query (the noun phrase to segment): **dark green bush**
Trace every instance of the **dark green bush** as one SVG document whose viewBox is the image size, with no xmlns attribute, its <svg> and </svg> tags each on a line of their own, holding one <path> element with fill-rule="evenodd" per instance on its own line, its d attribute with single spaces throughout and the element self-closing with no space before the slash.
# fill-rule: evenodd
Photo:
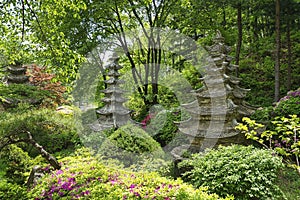
<svg viewBox="0 0 300 200">
<path fill-rule="evenodd" d="M 37 87 L 31 85 L 21 84 L 15 84 L 5 85 L 0 83 L 0 101 L 4 106 L 8 108 L 13 107 L 17 107 L 18 103 L 29 103 L 34 105 L 38 105 L 42 104 L 42 102 L 51 96 L 50 92 L 45 90 L 42 90 Z"/>
<path fill-rule="evenodd" d="M 174 123 L 174 121 L 180 121 L 180 112 L 173 112 L 166 110 L 159 112 L 152 120 L 151 118 L 151 123 L 147 126 L 145 130 L 158 142 L 160 143 L 162 147 L 166 146 L 167 144 L 173 140 L 178 129 L 178 128 Z"/>
<path fill-rule="evenodd" d="M 197 187 L 208 186 L 210 192 L 216 193 L 221 196 L 225 196 L 228 194 L 233 194 L 236 199 L 282 199 L 284 198 L 281 191 L 275 183 L 277 176 L 277 172 L 283 165 L 281 158 L 274 156 L 274 152 L 266 150 L 257 149 L 251 146 L 246 147 L 244 146 L 233 145 L 228 147 L 220 147 L 215 150 L 211 150 L 205 153 L 193 154 L 191 159 L 186 160 L 179 164 L 180 170 L 188 170 L 183 173 L 183 179 Z"/>
<path fill-rule="evenodd" d="M 138 127 L 132 124 L 128 124 L 121 127 L 110 135 L 102 144 L 98 152 L 107 158 L 117 159 L 123 162 L 125 166 L 129 166 L 141 159 L 141 156 L 148 156 L 160 158 L 164 155 L 163 151 L 159 144 L 141 128 Z"/>
<path fill-rule="evenodd" d="M 0 114 L 4 118 L 0 122 L 0 136 L 3 137 L 10 135 L 18 139 L 22 139 L 27 138 L 27 132 L 30 132 L 32 135 L 34 140 L 44 147 L 49 153 L 53 153 L 70 148 L 74 148 L 76 144 L 80 143 L 79 137 L 77 133 L 77 126 L 75 121 L 72 116 L 65 115 L 52 110 L 46 109 L 41 109 L 39 110 L 27 110 L 27 112 L 22 111 L 20 112 L 9 113 L 5 112 Z M 38 153 L 32 146 L 22 142 L 22 148 L 27 150 L 31 156 L 36 156 Z"/>
</svg>

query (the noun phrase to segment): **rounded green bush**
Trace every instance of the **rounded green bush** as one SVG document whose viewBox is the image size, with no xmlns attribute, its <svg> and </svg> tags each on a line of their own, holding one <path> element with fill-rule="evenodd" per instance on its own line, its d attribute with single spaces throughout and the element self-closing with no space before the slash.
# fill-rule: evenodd
<svg viewBox="0 0 300 200">
<path fill-rule="evenodd" d="M 121 127 L 112 133 L 102 144 L 98 151 L 99 154 L 107 158 L 117 159 L 123 162 L 127 166 L 131 165 L 139 160 L 143 156 L 148 156 L 156 158 L 160 158 L 163 157 L 164 153 L 160 145 L 150 136 L 141 128 L 132 124 L 128 124 Z"/>
<path fill-rule="evenodd" d="M 161 149 L 160 145 L 147 134 L 144 130 L 139 127 L 132 124 L 128 124 L 126 125 L 121 127 L 109 136 L 110 141 L 115 141 L 115 143 L 118 147 L 130 152 L 139 153 L 149 152 L 153 152 Z"/>
<path fill-rule="evenodd" d="M 105 165 L 98 161 L 94 158 L 85 153 L 83 153 L 62 159 L 62 169 L 51 172 L 38 181 L 38 183 L 28 194 L 28 198 L 37 200 L 46 199 L 87 199 L 101 199 L 105 200 L 128 199 L 153 199 L 164 200 L 168 199 L 187 200 L 214 200 L 221 199 L 215 194 L 210 194 L 206 193 L 204 188 L 198 189 L 195 190 L 191 185 L 186 184 L 179 180 L 171 180 L 161 177 L 157 173 L 139 172 L 134 172 L 126 170 L 118 169 L 111 165 L 112 166 Z M 233 198 L 227 198 L 228 200 Z"/>
<path fill-rule="evenodd" d="M 182 179 L 192 184 L 196 187 L 208 187 L 210 192 L 212 192 L 224 197 L 228 194 L 234 195 L 235 199 L 284 199 L 282 192 L 275 183 L 277 176 L 277 172 L 283 165 L 282 160 L 271 151 L 267 150 L 257 149 L 252 146 L 246 146 L 232 145 L 234 146 L 223 147 L 213 150 L 211 150 L 205 153 L 193 154 L 191 159 L 185 160 L 179 164 L 179 168 L 184 171 Z"/>
</svg>

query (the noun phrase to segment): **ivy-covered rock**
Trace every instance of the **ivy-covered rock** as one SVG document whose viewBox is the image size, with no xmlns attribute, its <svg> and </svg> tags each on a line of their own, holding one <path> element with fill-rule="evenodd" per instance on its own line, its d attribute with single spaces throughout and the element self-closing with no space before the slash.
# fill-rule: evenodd
<svg viewBox="0 0 300 200">
<path fill-rule="evenodd" d="M 299 118 L 300 114 L 300 88 L 297 90 L 288 92 L 286 96 L 280 99 L 280 101 L 279 101 L 274 109 L 274 112 L 276 116 L 284 116 L 286 117 L 290 115 L 298 115 Z"/>
</svg>

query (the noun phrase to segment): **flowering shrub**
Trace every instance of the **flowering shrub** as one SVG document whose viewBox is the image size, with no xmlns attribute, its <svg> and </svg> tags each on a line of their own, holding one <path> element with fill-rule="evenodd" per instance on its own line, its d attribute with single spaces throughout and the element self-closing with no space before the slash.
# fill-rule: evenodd
<svg viewBox="0 0 300 200">
<path fill-rule="evenodd" d="M 288 117 L 276 117 L 272 124 L 274 125 L 274 129 L 264 131 L 260 132 L 257 130 L 264 128 L 264 125 L 255 122 L 255 121 L 245 117 L 243 120 L 245 124 L 239 124 L 236 128 L 246 135 L 247 139 L 251 139 L 257 141 L 265 147 L 269 149 L 273 149 L 281 155 L 287 158 L 295 158 L 299 174 L 300 172 L 300 165 L 299 161 L 300 151 L 300 118 L 295 115 L 291 115 Z"/>
<path fill-rule="evenodd" d="M 106 166 L 88 155 L 87 153 L 75 155 L 74 157 L 67 157 L 61 160 L 62 164 L 62 170 L 53 171 L 49 174 L 43 177 L 33 189 L 29 192 L 28 197 L 37 200 L 47 199 L 51 200 L 60 199 L 106 199 L 110 200 L 123 199 L 154 199 L 169 200 L 173 199 L 182 200 L 196 199 L 211 200 L 221 199 L 215 194 L 207 194 L 204 188 L 195 190 L 192 186 L 185 184 L 179 180 L 169 180 L 160 176 L 156 173 L 134 172 L 118 169 L 113 166 Z M 233 199 L 228 197 L 227 199 Z"/>
<path fill-rule="evenodd" d="M 289 92 L 285 97 L 281 98 L 274 109 L 275 115 L 278 116 L 283 116 L 287 117 L 288 115 L 292 115 L 294 114 L 300 116 L 300 89 L 297 89 L 299 90 Z"/>
<path fill-rule="evenodd" d="M 288 92 L 287 95 L 282 98 L 277 102 L 275 106 L 271 106 L 257 109 L 255 113 L 251 115 L 251 119 L 255 120 L 260 123 L 267 124 L 266 128 L 271 128 L 275 127 L 269 122 L 272 121 L 277 117 L 283 117 L 281 116 L 287 117 L 290 115 L 296 115 L 300 116 L 300 88 L 297 90 Z"/>
<path fill-rule="evenodd" d="M 271 151 L 258 149 L 251 146 L 246 147 L 237 145 L 232 145 L 234 146 L 223 147 L 203 153 L 193 154 L 191 158 L 180 163 L 179 165 L 180 169 L 184 171 L 183 175 L 183 179 L 196 187 L 207 186 L 210 192 L 216 193 L 221 196 L 224 196 L 228 194 L 233 194 L 236 199 L 284 199 L 278 186 L 275 185 L 275 180 L 278 178 L 276 173 L 283 165 L 280 158 L 276 156 L 273 156 Z"/>
</svg>

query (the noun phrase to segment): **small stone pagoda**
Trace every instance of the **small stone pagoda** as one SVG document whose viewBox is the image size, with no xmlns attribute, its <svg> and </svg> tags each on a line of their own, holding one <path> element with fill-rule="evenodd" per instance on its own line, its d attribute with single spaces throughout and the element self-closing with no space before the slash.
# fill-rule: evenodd
<svg viewBox="0 0 300 200">
<path fill-rule="evenodd" d="M 110 78 L 104 82 L 107 84 L 107 88 L 101 92 L 105 93 L 105 97 L 101 100 L 105 103 L 105 106 L 95 112 L 99 115 L 99 125 L 96 131 L 99 131 L 111 128 L 117 128 L 125 124 L 129 121 L 130 117 L 130 111 L 123 106 L 123 103 L 127 100 L 122 97 L 124 91 L 118 86 L 124 82 L 119 79 L 120 75 L 118 71 L 123 67 L 118 64 L 119 59 L 115 53 L 114 56 L 109 60 L 113 62 L 107 66 L 108 71 L 106 75 Z"/>
<path fill-rule="evenodd" d="M 238 133 L 234 128 L 237 124 L 238 121 L 241 121 L 242 117 L 251 115 L 255 111 L 254 107 L 250 106 L 244 99 L 249 90 L 239 87 L 240 79 L 232 75 L 231 75 L 238 66 L 231 64 L 232 59 L 228 54 L 231 49 L 224 44 L 224 39 L 219 31 L 214 40 L 214 44 L 206 48 L 210 55 L 206 66 L 204 66 L 204 76 L 200 79 L 205 83 L 203 87 L 193 92 L 197 100 L 193 101 L 193 102 L 181 105 L 191 116 L 188 120 L 180 122 L 179 129 L 182 133 L 190 138 L 190 144 L 187 149 L 191 152 L 197 152 L 202 151 L 207 148 L 211 148 L 218 144 L 227 145 L 234 143 L 240 144 L 245 142 L 244 136 Z M 175 148 L 173 153 L 179 150 Z"/>
<path fill-rule="evenodd" d="M 27 67 L 23 65 L 20 63 L 16 63 L 16 64 L 8 66 L 7 68 L 7 72 L 9 73 L 7 77 L 7 83 L 9 84 L 13 84 L 13 83 L 17 84 L 21 84 L 28 83 L 29 82 L 29 78 L 30 77 L 26 76 Z"/>
</svg>

